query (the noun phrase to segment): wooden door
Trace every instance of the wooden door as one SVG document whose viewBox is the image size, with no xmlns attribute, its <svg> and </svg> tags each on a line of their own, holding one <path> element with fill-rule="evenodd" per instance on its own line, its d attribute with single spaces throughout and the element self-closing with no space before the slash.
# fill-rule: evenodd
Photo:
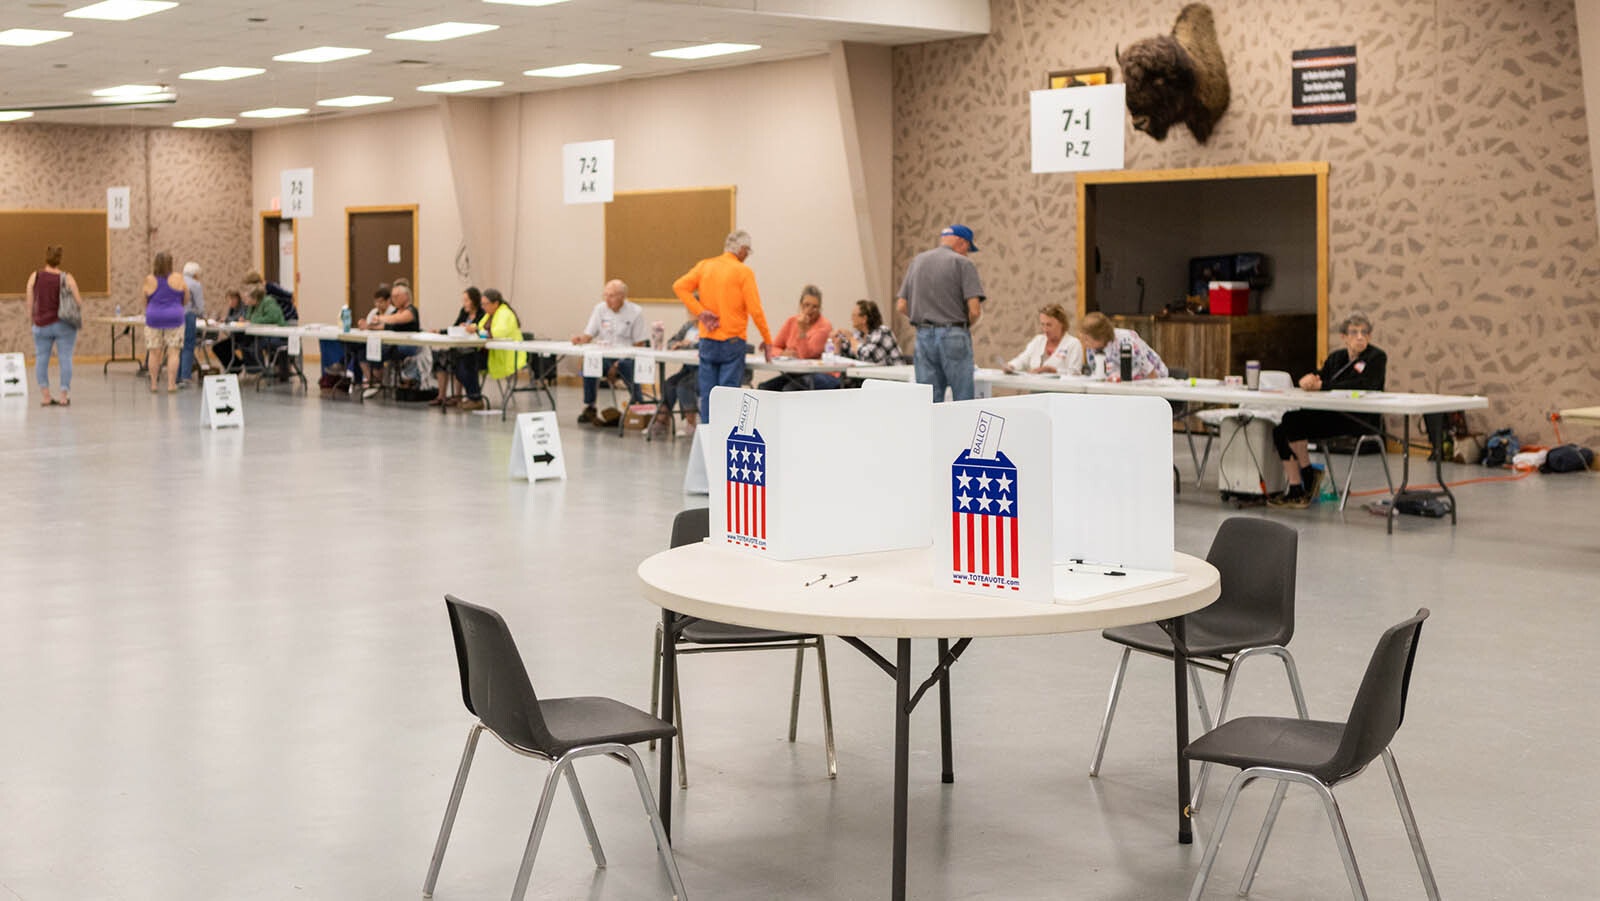
<svg viewBox="0 0 1600 901">
<path fill-rule="evenodd" d="M 260 271 L 265 281 L 277 283 L 292 292 L 297 290 L 297 235 L 294 219 L 284 219 L 278 212 L 265 212 L 261 214 L 262 226 L 262 251 Z"/>
<path fill-rule="evenodd" d="M 359 321 L 371 307 L 373 291 L 381 284 L 393 284 L 397 278 L 407 278 L 411 284 L 413 300 L 421 301 L 416 290 L 417 274 L 415 262 L 417 226 L 417 206 L 347 208 L 348 236 L 347 259 L 347 298 L 353 317 Z"/>
</svg>

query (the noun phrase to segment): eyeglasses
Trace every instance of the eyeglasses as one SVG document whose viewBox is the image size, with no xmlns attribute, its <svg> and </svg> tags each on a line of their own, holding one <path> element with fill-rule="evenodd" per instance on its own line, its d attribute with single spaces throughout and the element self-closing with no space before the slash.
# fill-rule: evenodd
<svg viewBox="0 0 1600 901">
<path fill-rule="evenodd" d="M 1353 337 L 1358 336 L 1365 337 L 1370 336 L 1372 330 L 1361 328 L 1351 328 L 1346 331 L 1345 334 Z"/>
</svg>

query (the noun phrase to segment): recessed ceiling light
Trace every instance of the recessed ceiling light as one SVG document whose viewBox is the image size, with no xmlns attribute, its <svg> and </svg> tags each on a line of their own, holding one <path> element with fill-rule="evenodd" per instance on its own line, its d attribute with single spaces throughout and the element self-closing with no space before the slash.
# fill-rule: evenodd
<svg viewBox="0 0 1600 901">
<path fill-rule="evenodd" d="M 655 51 L 649 54 L 654 57 L 692 60 L 751 51 L 761 49 L 761 45 L 737 43 L 708 43 L 667 50 Z"/>
<path fill-rule="evenodd" d="M 419 86 L 417 91 L 440 93 L 458 93 L 500 87 L 505 83 L 499 81 L 467 79 Z"/>
<path fill-rule="evenodd" d="M 373 105 L 392 102 L 395 98 L 387 96 L 365 95 L 349 95 L 341 97 L 331 98 L 317 101 L 317 106 L 340 107 L 346 108 Z"/>
<path fill-rule="evenodd" d="M 453 39 L 499 29 L 497 25 L 450 22 L 444 22 L 429 26 L 392 33 L 385 36 L 390 39 L 433 42 Z"/>
<path fill-rule="evenodd" d="M 23 47 L 35 46 L 71 36 L 72 32 L 67 31 L 45 30 L 18 28 L 11 28 L 0 32 L 0 45 L 8 46 Z"/>
<path fill-rule="evenodd" d="M 179 121 L 172 123 L 173 127 L 182 128 L 209 128 L 220 127 L 234 124 L 236 120 L 232 118 L 199 117 Z"/>
<path fill-rule="evenodd" d="M 64 17 L 120 21 L 125 21 L 174 8 L 180 4 L 167 0 L 105 0 L 64 13 Z"/>
<path fill-rule="evenodd" d="M 0 122 L 10 122 L 28 118 L 33 116 L 33 112 L 29 111 L 5 110 L 0 110 Z"/>
<path fill-rule="evenodd" d="M 105 98 L 125 98 L 142 97 L 167 93 L 167 87 L 158 85 L 125 84 L 117 86 L 92 91 L 93 96 Z"/>
<path fill-rule="evenodd" d="M 219 66 L 180 74 L 179 78 L 189 80 L 222 81 L 238 79 L 263 74 L 266 69 L 247 67 Z"/>
<path fill-rule="evenodd" d="M 273 56 L 274 61 L 309 63 L 324 63 L 369 54 L 371 50 L 365 49 L 328 46 L 320 46 L 314 48 Z"/>
<path fill-rule="evenodd" d="M 547 6 L 567 2 L 569 0 L 484 0 L 484 2 L 497 4 L 533 7 Z"/>
<path fill-rule="evenodd" d="M 527 70 L 523 74 L 527 76 L 538 77 L 561 78 L 576 77 L 613 71 L 620 69 L 619 65 L 585 63 L 575 63 L 566 65 Z"/>
<path fill-rule="evenodd" d="M 271 107 L 240 112 L 239 116 L 246 118 L 261 118 L 265 119 L 280 118 L 302 115 L 309 111 L 304 108 L 292 108 Z"/>
</svg>

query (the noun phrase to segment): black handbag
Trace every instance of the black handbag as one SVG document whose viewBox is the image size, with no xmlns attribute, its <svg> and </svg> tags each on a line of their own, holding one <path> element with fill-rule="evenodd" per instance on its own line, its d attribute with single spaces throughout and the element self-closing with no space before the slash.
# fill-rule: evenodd
<svg viewBox="0 0 1600 901">
<path fill-rule="evenodd" d="M 58 319 L 74 329 L 79 329 L 83 325 L 81 305 L 63 273 L 60 284 L 58 304 Z"/>
</svg>

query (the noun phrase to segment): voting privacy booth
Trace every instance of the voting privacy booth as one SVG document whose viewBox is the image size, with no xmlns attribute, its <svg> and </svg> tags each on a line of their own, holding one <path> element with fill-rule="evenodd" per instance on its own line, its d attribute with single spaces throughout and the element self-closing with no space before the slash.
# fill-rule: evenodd
<svg viewBox="0 0 1600 901">
<path fill-rule="evenodd" d="M 930 581 L 945 590 L 1042 602 L 1081 603 L 1174 580 L 1171 409 L 1161 398 L 1081 395 L 1031 395 L 932 405 L 928 386 L 870 382 L 863 390 L 778 393 L 721 388 L 712 391 L 712 426 L 702 447 L 709 483 L 712 542 L 737 551 L 785 561 L 901 549 L 926 549 Z"/>
</svg>

